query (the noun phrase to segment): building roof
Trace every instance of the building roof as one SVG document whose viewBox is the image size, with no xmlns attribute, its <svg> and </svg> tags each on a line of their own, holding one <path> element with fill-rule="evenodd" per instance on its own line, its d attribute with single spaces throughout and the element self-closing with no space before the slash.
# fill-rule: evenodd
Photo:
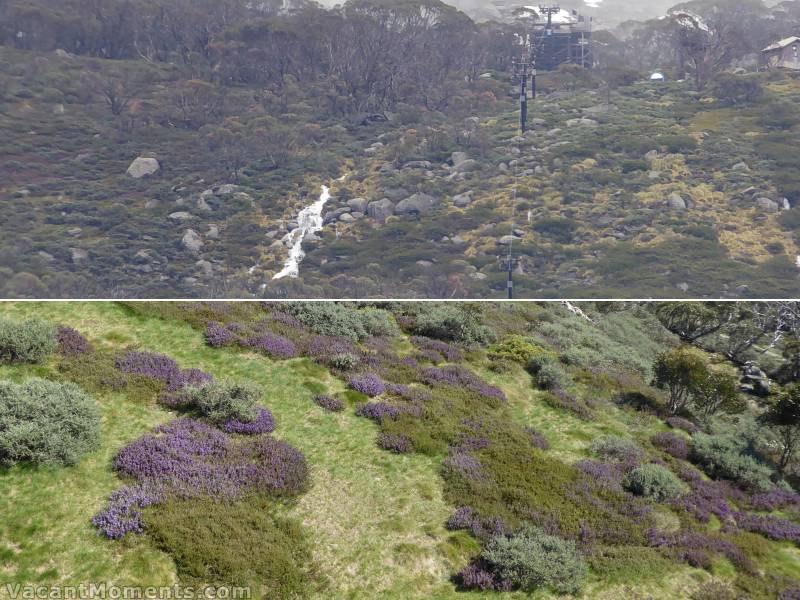
<svg viewBox="0 0 800 600">
<path fill-rule="evenodd" d="M 782 49 L 791 44 L 800 42 L 800 37 L 792 36 L 778 41 L 763 49 L 762 52 L 765 52 Z"/>
</svg>

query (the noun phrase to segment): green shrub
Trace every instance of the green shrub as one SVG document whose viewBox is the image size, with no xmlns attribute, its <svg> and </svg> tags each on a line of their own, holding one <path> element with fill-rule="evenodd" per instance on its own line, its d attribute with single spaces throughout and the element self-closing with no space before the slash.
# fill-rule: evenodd
<svg viewBox="0 0 800 600">
<path fill-rule="evenodd" d="M 285 305 L 285 310 L 291 314 L 307 327 L 316 333 L 323 335 L 344 337 L 355 341 L 359 341 L 371 335 L 394 335 L 396 327 L 391 317 L 386 311 L 372 308 L 359 309 L 355 306 L 344 303 L 324 302 L 320 303 L 306 302 L 294 302 Z"/>
<path fill-rule="evenodd" d="M 424 336 L 447 341 L 454 341 L 469 344 L 483 344 L 491 342 L 495 337 L 494 332 L 480 322 L 479 315 L 469 308 L 460 305 L 449 304 L 443 305 L 426 306 L 416 317 L 415 321 L 411 328 L 413 333 Z"/>
<path fill-rule="evenodd" d="M 683 491 L 683 487 L 678 477 L 668 469 L 660 465 L 651 463 L 640 466 L 629 473 L 625 482 L 626 488 L 634 494 L 651 498 L 658 502 L 668 500 L 679 496 Z"/>
<path fill-rule="evenodd" d="M 527 367 L 532 360 L 544 357 L 548 357 L 554 360 L 557 358 L 556 354 L 551 350 L 545 348 L 521 336 L 513 335 L 505 339 L 491 347 L 488 354 L 490 359 L 494 361 L 509 360 L 520 364 Z"/>
<path fill-rule="evenodd" d="M 0 318 L 0 361 L 7 362 L 25 362 L 34 363 L 39 362 L 55 351 L 57 347 L 56 330 L 54 326 L 44 321 L 37 319 L 33 319 L 23 322 L 15 322 L 4 318 Z"/>
<path fill-rule="evenodd" d="M 549 390 L 562 389 L 567 386 L 570 380 L 569 376 L 558 362 L 552 361 L 547 361 L 537 368 L 536 375 L 537 385 L 542 389 Z"/>
<path fill-rule="evenodd" d="M 594 441 L 590 447 L 590 451 L 597 456 L 607 459 L 616 460 L 622 462 L 636 462 L 640 461 L 644 458 L 645 454 L 644 450 L 631 440 L 617 436 L 604 436 Z"/>
<path fill-rule="evenodd" d="M 258 416 L 257 402 L 261 394 L 260 390 L 256 386 L 249 383 L 215 382 L 200 388 L 190 389 L 191 402 L 201 414 L 217 425 L 223 425 L 229 421 L 234 420 L 246 423 L 253 422 Z"/>
<path fill-rule="evenodd" d="M 510 537 L 502 536 L 493 537 L 482 552 L 482 558 L 490 564 L 493 570 L 500 578 L 529 593 L 543 587 L 562 594 L 574 594 L 580 591 L 586 579 L 588 571 L 583 559 L 577 550 L 574 542 L 549 535 L 537 528 L 527 525 Z"/>
<path fill-rule="evenodd" d="M 74 465 L 85 454 L 98 446 L 100 433 L 100 414 L 92 398 L 73 383 L 58 383 L 36 378 L 19 385 L 4 381 L 0 383 L 0 463 L 9 464 L 24 461 L 40 464 Z"/>
<path fill-rule="evenodd" d="M 156 507 L 145 515 L 146 531 L 159 548 L 167 552 L 174 560 L 182 580 L 191 583 L 236 586 L 251 586 L 254 598 L 274 598 L 278 599 L 307 597 L 311 581 L 310 572 L 311 557 L 307 541 L 298 522 L 277 516 L 269 501 L 256 498 L 230 504 L 209 499 L 199 500 L 172 501 Z"/>
<path fill-rule="evenodd" d="M 693 445 L 692 458 L 711 477 L 729 479 L 751 489 L 758 490 L 768 490 L 771 486 L 771 469 L 755 458 L 750 450 L 748 440 L 739 435 L 731 434 L 711 434 L 697 433 L 692 436 Z"/>
</svg>

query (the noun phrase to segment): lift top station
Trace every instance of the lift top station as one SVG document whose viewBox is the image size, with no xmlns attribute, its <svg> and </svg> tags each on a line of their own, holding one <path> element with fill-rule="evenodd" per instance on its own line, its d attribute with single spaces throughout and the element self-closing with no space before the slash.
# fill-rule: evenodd
<svg viewBox="0 0 800 600">
<path fill-rule="evenodd" d="M 514 18 L 525 25 L 536 68 L 546 71 L 552 70 L 563 64 L 575 64 L 587 68 L 592 68 L 593 60 L 591 48 L 592 18 L 580 15 L 577 10 L 568 10 L 556 5 L 541 5 L 537 6 L 523 6 L 513 11 Z"/>
</svg>

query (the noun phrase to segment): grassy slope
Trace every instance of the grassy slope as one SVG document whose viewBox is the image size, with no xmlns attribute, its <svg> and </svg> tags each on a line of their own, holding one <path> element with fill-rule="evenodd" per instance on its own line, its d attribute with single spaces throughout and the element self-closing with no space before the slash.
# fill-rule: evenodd
<svg viewBox="0 0 800 600">
<path fill-rule="evenodd" d="M 183 324 L 134 315 L 119 305 L 100 303 L 4 304 L 0 304 L 0 313 L 20 318 L 35 315 L 72 325 L 87 334 L 95 344 L 116 347 L 135 345 L 169 354 L 186 366 L 200 367 L 219 377 L 252 378 L 265 388 L 268 404 L 280 422 L 276 435 L 298 446 L 306 455 L 312 468 L 314 486 L 290 512 L 302 520 L 311 536 L 315 557 L 326 584 L 322 598 L 443 598 L 483 597 L 482 593 L 458 594 L 448 578 L 476 549 L 463 535 L 449 533 L 442 526 L 451 510 L 441 499 L 441 484 L 434 459 L 416 455 L 397 456 L 377 449 L 373 423 L 354 416 L 352 409 L 336 415 L 325 413 L 310 401 L 315 392 L 340 390 L 342 385 L 321 368 L 305 360 L 277 363 L 260 356 L 206 348 L 200 333 Z M 0 476 L 0 575 L 3 580 L 57 583 L 105 580 L 131 584 L 167 584 L 176 581 L 170 558 L 152 548 L 146 538 L 130 538 L 123 543 L 102 541 L 88 521 L 120 483 L 108 465 L 116 449 L 172 416 L 158 407 L 137 405 L 117 394 L 97 397 L 104 411 L 103 447 L 73 469 L 35 471 L 14 469 Z M 596 423 L 583 422 L 541 402 L 527 375 L 508 377 L 482 370 L 481 375 L 505 389 L 514 417 L 541 430 L 551 440 L 556 457 L 570 462 L 586 456 L 588 443 L 599 434 L 625 433 L 644 440 L 662 427 L 656 420 L 612 408 L 602 411 Z M 710 577 L 704 571 L 678 566 L 671 574 L 635 583 L 610 584 L 591 580 L 585 597 L 612 599 L 627 595 L 637 598 L 686 598 L 696 583 Z M 790 544 L 772 544 L 776 554 L 769 560 L 770 571 L 800 578 L 800 555 Z M 0 367 L 0 377 L 15 379 L 49 372 L 51 367 Z M 719 577 L 733 574 L 724 562 L 717 570 Z M 491 598 L 527 597 L 520 594 L 491 594 Z"/>
</svg>

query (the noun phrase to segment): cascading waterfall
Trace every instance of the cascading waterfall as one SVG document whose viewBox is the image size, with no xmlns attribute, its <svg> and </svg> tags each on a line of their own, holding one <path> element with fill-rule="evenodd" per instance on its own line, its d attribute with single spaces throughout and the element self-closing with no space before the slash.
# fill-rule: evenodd
<svg viewBox="0 0 800 600">
<path fill-rule="evenodd" d="M 292 245 L 283 269 L 272 279 L 281 279 L 286 277 L 295 278 L 299 277 L 299 265 L 306 253 L 302 250 L 302 244 L 306 237 L 320 231 L 323 227 L 322 211 L 331 196 L 329 187 L 323 185 L 319 199 L 315 202 L 301 211 L 298 215 L 298 227 L 291 232 L 287 238 Z"/>
</svg>

